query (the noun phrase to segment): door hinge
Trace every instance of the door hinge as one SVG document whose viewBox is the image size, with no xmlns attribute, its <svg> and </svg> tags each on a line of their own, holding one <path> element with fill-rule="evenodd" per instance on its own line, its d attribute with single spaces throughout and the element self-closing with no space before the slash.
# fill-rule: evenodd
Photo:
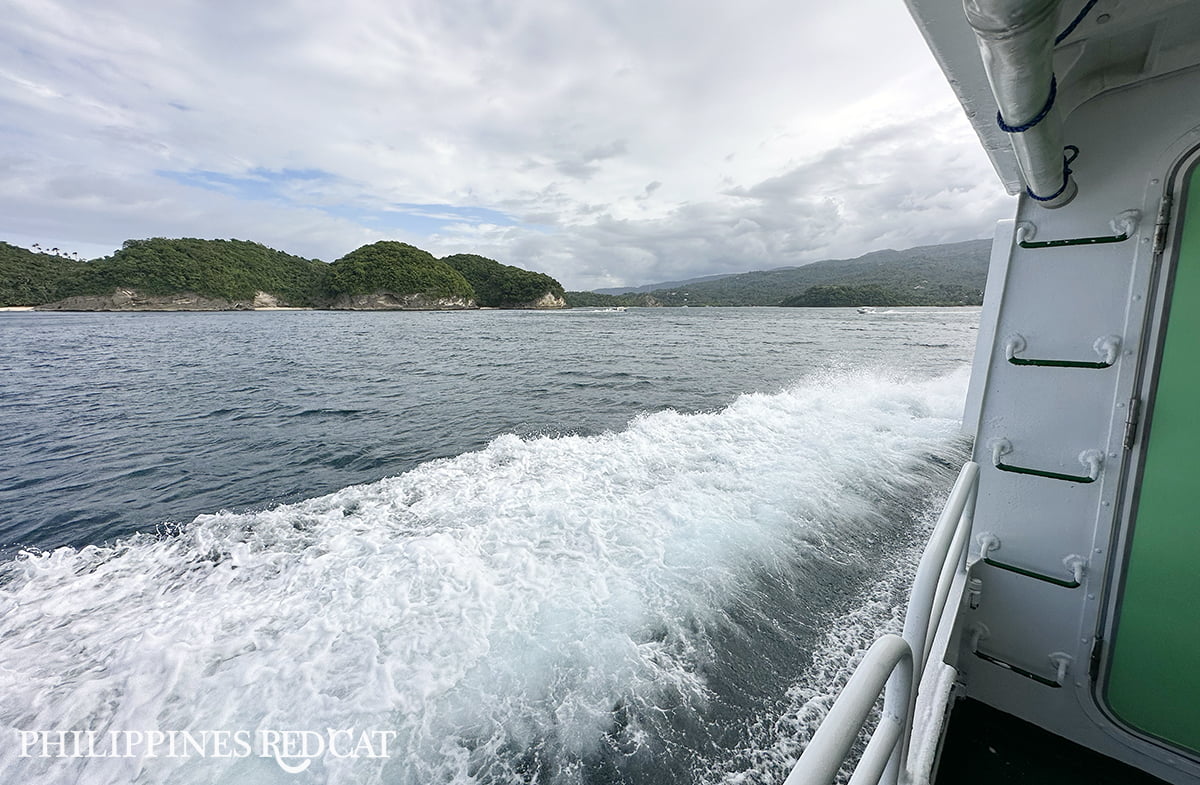
<svg viewBox="0 0 1200 785">
<path fill-rule="evenodd" d="M 1135 396 L 1129 400 L 1127 409 L 1128 413 L 1125 425 L 1123 445 L 1126 450 L 1132 449 L 1136 441 L 1140 416 L 1141 402 L 1139 398 Z"/>
<path fill-rule="evenodd" d="M 1173 198 L 1171 193 L 1165 193 L 1161 202 L 1159 213 L 1156 220 L 1152 250 L 1153 255 L 1157 257 L 1164 252 L 1170 220 Z"/>
<path fill-rule="evenodd" d="M 1094 641 L 1089 660 L 1089 667 L 1088 672 L 1089 678 L 1092 683 L 1096 683 L 1098 676 L 1102 658 L 1103 646 L 1104 640 L 1100 637 L 1096 637 Z"/>
</svg>

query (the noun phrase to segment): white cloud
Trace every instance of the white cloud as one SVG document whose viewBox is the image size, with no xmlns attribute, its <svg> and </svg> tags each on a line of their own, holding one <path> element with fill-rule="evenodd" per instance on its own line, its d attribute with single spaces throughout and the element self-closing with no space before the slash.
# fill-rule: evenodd
<svg viewBox="0 0 1200 785">
<path fill-rule="evenodd" d="M 60 247 L 115 248 L 129 236 L 247 237 L 301 255 L 331 259 L 385 234 L 440 253 L 472 251 L 553 273 L 571 288 L 636 283 L 854 255 L 874 249 L 981 236 L 1012 208 L 901 3 L 883 0 L 850 4 L 675 2 L 546 3 L 540 0 L 250 3 L 7 0 L 0 39 L 0 238 L 52 238 Z M 205 187 L 188 173 L 231 178 L 227 189 Z M 271 187 L 243 187 L 257 176 Z"/>
</svg>

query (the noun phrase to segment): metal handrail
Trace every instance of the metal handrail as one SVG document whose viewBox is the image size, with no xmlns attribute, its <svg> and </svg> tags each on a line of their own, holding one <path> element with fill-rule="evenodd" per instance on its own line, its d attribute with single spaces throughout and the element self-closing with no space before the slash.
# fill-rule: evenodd
<svg viewBox="0 0 1200 785">
<path fill-rule="evenodd" d="M 787 778 L 785 785 L 807 785 L 811 783 L 831 783 L 843 764 L 879 695 L 897 677 L 911 693 L 913 674 L 912 648 L 899 635 L 887 634 L 876 641 L 868 651 L 817 730 L 805 751 Z M 855 781 L 872 770 L 875 778 L 863 780 L 877 782 L 903 734 L 904 717 L 892 717 L 884 713 L 854 773 Z"/>
<path fill-rule="evenodd" d="M 887 634 L 874 643 L 851 677 L 786 780 L 785 785 L 827 785 L 832 782 L 854 744 L 886 681 L 886 690 L 883 713 L 851 779 L 851 785 L 897 784 L 906 768 L 912 733 L 912 718 L 919 684 L 956 574 L 963 562 L 978 491 L 979 463 L 967 462 L 962 468 L 921 557 L 910 594 L 902 637 Z"/>
</svg>

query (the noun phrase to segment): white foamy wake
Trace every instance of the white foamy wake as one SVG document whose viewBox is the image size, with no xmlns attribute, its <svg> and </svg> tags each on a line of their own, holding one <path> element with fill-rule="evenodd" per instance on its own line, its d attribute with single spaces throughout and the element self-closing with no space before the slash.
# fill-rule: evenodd
<svg viewBox="0 0 1200 785">
<path fill-rule="evenodd" d="M 726 785 L 773 785 L 784 781 L 871 644 L 883 633 L 901 634 L 909 591 L 925 541 L 914 538 L 891 560 L 881 564 L 877 576 L 860 590 L 849 609 L 828 626 L 822 639 L 812 652 L 811 664 L 793 685 L 781 685 L 782 705 L 753 719 L 744 748 L 737 750 L 718 766 L 713 767 L 698 781 Z M 851 765 L 843 767 L 836 780 L 838 784 L 847 782 L 863 746 L 861 738 L 851 757 Z M 940 511 L 940 502 L 927 507 L 919 517 L 932 523 Z M 875 715 L 866 723 L 869 730 L 879 718 Z"/>
<path fill-rule="evenodd" d="M 0 567 L 0 770 L 14 781 L 51 783 L 386 782 L 409 783 L 571 781 L 614 724 L 614 707 L 700 709 L 709 695 L 691 652 L 694 632 L 743 589 L 754 570 L 809 549 L 827 559 L 856 560 L 849 533 L 880 523 L 872 499 L 905 486 L 911 467 L 954 438 L 966 374 L 906 385 L 867 376 L 835 378 L 773 395 L 744 395 L 722 412 L 685 415 L 667 412 L 640 417 L 622 432 L 590 437 L 499 438 L 482 451 L 427 464 L 398 477 L 259 513 L 202 516 L 172 536 L 143 536 L 111 546 L 28 554 Z M 179 755 L 160 745 L 150 758 L 144 745 L 128 757 L 56 757 L 80 749 L 53 745 L 32 732 L 94 730 L 106 746 L 114 732 L 190 732 L 204 746 Z M 297 750 L 282 763 L 306 771 L 289 775 L 260 742 L 272 731 L 306 731 L 328 742 L 330 729 L 346 731 L 339 750 Z M 365 734 L 388 732 L 386 756 L 376 743 L 351 749 Z M 223 752 L 211 731 L 246 734 Z M 622 732 L 629 746 L 641 743 L 633 720 Z"/>
</svg>

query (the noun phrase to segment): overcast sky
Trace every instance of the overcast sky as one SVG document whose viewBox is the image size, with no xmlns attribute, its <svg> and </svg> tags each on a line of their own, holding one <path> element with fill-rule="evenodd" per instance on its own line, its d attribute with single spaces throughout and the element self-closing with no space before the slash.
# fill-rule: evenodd
<svg viewBox="0 0 1200 785">
<path fill-rule="evenodd" d="M 295 254 L 331 261 L 364 243 L 395 238 L 443 255 L 468 251 L 554 275 L 572 290 L 637 284 L 854 256 L 868 251 L 990 236 L 992 224 L 1014 210 L 901 0 L 843 2 L 730 0 L 103 0 L 0 0 L 0 239 L 25 246 L 38 242 L 96 257 L 115 251 L 125 239 L 156 236 L 252 239 Z"/>
</svg>

